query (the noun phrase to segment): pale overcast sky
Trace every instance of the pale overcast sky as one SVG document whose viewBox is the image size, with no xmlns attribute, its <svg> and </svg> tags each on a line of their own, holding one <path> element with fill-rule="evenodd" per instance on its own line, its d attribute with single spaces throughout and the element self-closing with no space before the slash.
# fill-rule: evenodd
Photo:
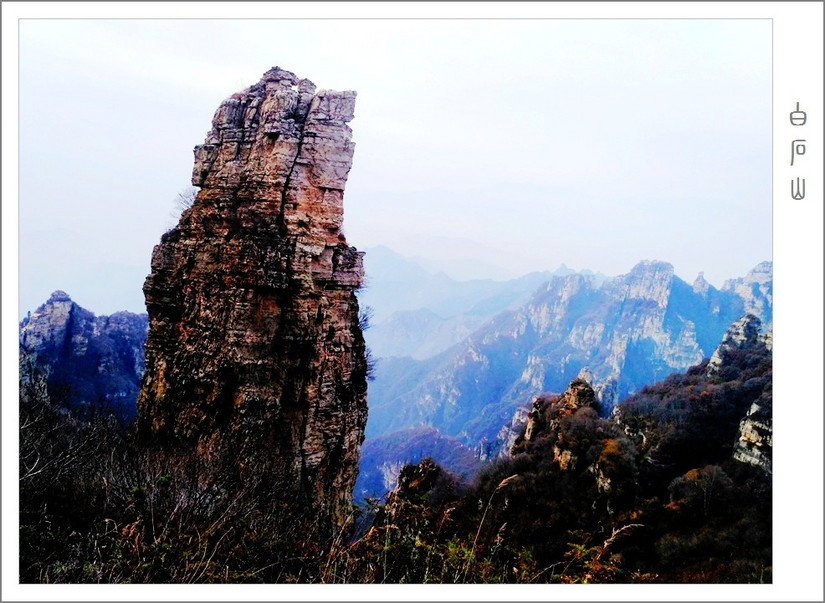
<svg viewBox="0 0 825 603">
<path fill-rule="evenodd" d="M 20 23 L 20 198 L 19 203 L 20 313 L 35 309 L 55 289 L 64 289 L 82 306 L 102 315 L 119 310 L 144 311 L 142 289 L 154 244 L 170 225 L 175 194 L 189 184 L 195 145 L 202 142 L 222 99 L 256 82 L 274 64 L 314 81 L 318 87 L 358 91 L 353 129 L 356 152 L 345 196 L 345 230 L 350 243 L 360 248 L 384 244 L 406 255 L 455 260 L 475 259 L 494 276 L 569 266 L 620 275 L 642 259 L 668 260 L 688 283 L 701 271 L 716 287 L 771 257 L 771 21 L 764 19 L 734 20 L 25 20 Z"/>
</svg>

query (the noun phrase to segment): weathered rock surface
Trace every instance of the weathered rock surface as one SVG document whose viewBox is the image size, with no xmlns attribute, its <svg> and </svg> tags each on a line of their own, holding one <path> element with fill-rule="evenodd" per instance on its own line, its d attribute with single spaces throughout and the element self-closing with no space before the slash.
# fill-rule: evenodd
<svg viewBox="0 0 825 603">
<path fill-rule="evenodd" d="M 288 503 L 298 502 L 319 518 L 319 525 L 341 526 L 355 480 L 366 418 L 366 359 L 355 294 L 363 279 L 362 254 L 346 243 L 342 230 L 343 194 L 354 151 L 348 122 L 353 119 L 356 92 L 316 91 L 313 83 L 275 66 L 259 82 L 221 102 L 204 143 L 196 147 L 192 184 L 201 188 L 193 204 L 155 248 L 144 290 L 149 317 L 149 334 L 146 344 L 146 372 L 138 401 L 138 429 L 143 438 L 196 451 L 203 457 L 232 458 L 240 480 L 264 473 L 279 486 L 270 496 Z"/>
<path fill-rule="evenodd" d="M 733 456 L 735 460 L 762 468 L 766 473 L 772 473 L 772 399 L 766 399 L 754 403 L 740 424 L 738 438 L 734 445 Z"/>
<path fill-rule="evenodd" d="M 589 409 L 594 417 L 598 416 L 600 405 L 595 392 L 588 382 L 578 376 L 570 383 L 565 391 L 559 396 L 538 396 L 533 399 L 532 406 L 528 414 L 524 430 L 516 439 L 510 452 L 512 456 L 524 451 L 529 445 L 540 437 L 546 437 L 548 433 L 558 431 L 562 420 L 575 414 L 582 409 Z M 564 470 L 575 465 L 576 459 L 575 454 L 565 447 L 564 439 L 560 438 L 553 446 L 554 460 Z"/>
<path fill-rule="evenodd" d="M 78 305 L 63 291 L 55 291 L 45 303 L 21 322 L 19 336 L 21 379 L 22 386 L 32 379 L 44 379 L 50 404 L 84 414 L 95 412 L 111 413 L 125 423 L 135 418 L 135 403 L 144 369 L 143 348 L 147 333 L 148 317 L 123 311 L 107 316 L 96 316 Z"/>
</svg>

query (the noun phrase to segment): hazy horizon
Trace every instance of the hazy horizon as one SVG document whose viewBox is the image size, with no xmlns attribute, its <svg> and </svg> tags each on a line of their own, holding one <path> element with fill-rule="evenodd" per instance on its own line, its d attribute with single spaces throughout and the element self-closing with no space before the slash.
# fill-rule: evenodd
<svg viewBox="0 0 825 603">
<path fill-rule="evenodd" d="M 488 280 L 503 282 L 517 279 L 531 273 L 540 272 L 550 273 L 565 269 L 578 273 L 590 273 L 596 276 L 611 279 L 628 273 L 633 267 L 642 262 L 651 261 L 671 262 L 654 258 L 643 258 L 621 273 L 607 274 L 585 267 L 572 267 L 563 262 L 543 269 L 520 272 L 509 272 L 503 267 L 481 261 L 458 258 L 430 258 L 422 256 L 410 256 L 384 245 L 379 245 L 365 249 L 357 248 L 366 253 L 366 265 L 368 266 L 371 252 L 387 250 L 414 264 L 431 275 L 443 274 L 455 281 Z M 58 290 L 66 293 L 75 303 L 99 316 L 112 314 L 121 311 L 137 313 L 146 313 L 146 308 L 119 308 L 105 312 L 100 312 L 74 296 L 72 292 L 57 286 L 35 305 L 29 308 L 20 307 L 20 318 L 23 319 L 28 313 L 33 312 L 47 301 L 50 295 Z M 688 284 L 692 284 L 699 275 L 699 273 L 688 279 L 674 270 L 675 276 Z M 743 277 L 760 263 L 757 263 L 747 271 L 737 275 L 732 275 L 730 279 Z M 367 270 L 365 287 L 369 286 L 370 274 Z M 464 264 L 471 261 L 477 265 L 470 269 Z M 719 290 L 724 283 L 710 283 Z"/>
</svg>

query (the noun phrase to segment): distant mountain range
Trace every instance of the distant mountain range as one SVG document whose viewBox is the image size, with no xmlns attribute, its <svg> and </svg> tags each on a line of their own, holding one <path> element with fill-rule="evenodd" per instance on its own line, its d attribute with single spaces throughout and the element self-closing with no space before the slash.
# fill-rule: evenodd
<svg viewBox="0 0 825 603">
<path fill-rule="evenodd" d="M 420 360 L 436 355 L 464 339 L 488 320 L 504 310 L 518 307 L 527 301 L 539 285 L 548 282 L 552 277 L 572 274 L 572 270 L 563 265 L 554 271 L 535 272 L 510 280 L 477 279 L 469 280 L 456 280 L 443 273 L 427 268 L 418 261 L 405 257 L 385 247 L 368 248 L 364 259 L 367 284 L 359 294 L 361 306 L 370 308 L 372 313 L 371 327 L 364 335 L 375 357 L 408 356 Z M 605 276 L 586 271 L 582 272 L 600 283 Z"/>
<path fill-rule="evenodd" d="M 719 290 L 712 286 L 700 274 L 692 286 L 675 276 L 672 265 L 662 262 L 641 262 L 627 274 L 603 280 L 582 273 L 553 276 L 534 291 L 526 303 L 495 315 L 461 341 L 431 357 L 379 358 L 369 394 L 370 411 L 366 438 L 387 437 L 395 431 L 427 426 L 473 449 L 483 458 L 496 454 L 509 435 L 503 427 L 510 424 L 515 412 L 539 393 L 562 391 L 584 369 L 607 413 L 620 400 L 648 385 L 696 364 L 712 353 L 731 324 L 747 313 L 755 314 L 768 330 L 772 321 L 772 263 L 761 263 L 745 276 L 727 281 Z M 425 330 L 424 312 L 396 314 L 391 323 L 395 332 L 410 334 L 399 338 L 398 346 L 414 338 L 414 332 Z M 398 436 L 398 449 L 405 446 Z"/>
</svg>

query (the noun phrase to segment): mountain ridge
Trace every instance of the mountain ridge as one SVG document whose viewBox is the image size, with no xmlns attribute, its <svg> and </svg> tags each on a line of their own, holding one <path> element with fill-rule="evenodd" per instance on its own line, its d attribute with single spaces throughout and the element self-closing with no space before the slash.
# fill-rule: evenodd
<svg viewBox="0 0 825 603">
<path fill-rule="evenodd" d="M 556 276 L 575 272 L 563 265 L 554 271 L 534 271 L 508 280 L 486 279 L 455 280 L 442 272 L 427 270 L 414 259 L 402 255 L 385 246 L 365 249 L 366 286 L 359 292 L 359 301 L 372 312 L 370 328 L 364 335 L 375 357 L 408 356 L 421 360 L 434 356 L 460 341 L 498 313 L 520 306 L 532 295 L 536 287 Z M 587 271 L 581 273 L 592 275 L 599 282 L 606 277 Z"/>
<path fill-rule="evenodd" d="M 434 357 L 419 361 L 409 359 L 379 364 L 370 392 L 370 417 L 367 428 L 368 437 L 415 425 L 431 425 L 473 447 L 482 441 L 490 442 L 504 424 L 508 423 L 519 402 L 544 391 L 560 391 L 585 367 L 591 371 L 609 409 L 622 397 L 677 370 L 683 370 L 710 354 L 730 324 L 745 313 L 745 301 L 734 289 L 722 291 L 709 285 L 697 291 L 674 274 L 672 265 L 665 262 L 641 262 L 629 273 L 606 281 L 596 288 L 592 278 L 580 274 L 556 277 L 535 292 L 522 308 L 501 313 L 460 343 Z M 755 296 L 755 301 L 766 325 L 772 320 L 772 298 Z M 742 285 L 763 278 L 770 263 L 764 263 L 740 280 Z M 416 375 L 415 381 L 400 384 L 396 374 Z"/>
<path fill-rule="evenodd" d="M 68 409 L 83 416 L 93 412 L 111 413 L 124 423 L 130 423 L 136 416 L 136 398 L 145 367 L 143 350 L 148 330 L 148 315 L 124 311 L 98 316 L 76 304 L 67 293 L 58 289 L 41 305 L 19 323 L 20 379 L 25 385 L 40 378 L 44 379 L 51 404 Z"/>
</svg>

